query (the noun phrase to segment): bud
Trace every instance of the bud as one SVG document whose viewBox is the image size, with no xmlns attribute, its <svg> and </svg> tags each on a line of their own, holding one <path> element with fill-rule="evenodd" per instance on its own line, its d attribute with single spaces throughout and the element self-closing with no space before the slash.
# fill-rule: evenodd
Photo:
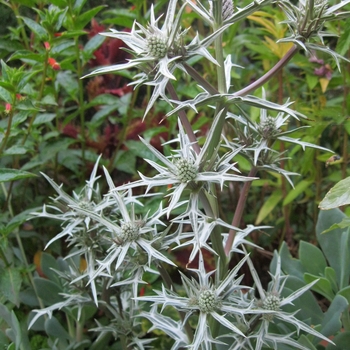
<svg viewBox="0 0 350 350">
<path fill-rule="evenodd" d="M 47 51 L 49 51 L 51 48 L 50 43 L 48 42 L 44 42 L 44 46 Z"/>
<path fill-rule="evenodd" d="M 275 118 L 274 118 L 270 116 L 268 117 L 262 121 L 258 127 L 258 129 L 264 139 L 269 139 L 274 138 L 274 137 L 278 132 L 277 128 L 276 127 L 276 123 Z"/>
<path fill-rule="evenodd" d="M 9 114 L 12 109 L 12 105 L 10 103 L 6 103 L 5 108 L 5 113 L 8 114 Z"/>
<path fill-rule="evenodd" d="M 52 68 L 52 69 L 56 70 L 60 70 L 61 68 L 58 62 L 53 58 L 48 58 L 48 63 Z"/>
</svg>

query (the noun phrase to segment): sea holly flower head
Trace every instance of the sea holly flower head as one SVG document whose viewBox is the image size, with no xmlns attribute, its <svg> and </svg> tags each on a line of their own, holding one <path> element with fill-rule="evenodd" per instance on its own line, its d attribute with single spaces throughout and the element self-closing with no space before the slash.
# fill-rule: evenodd
<svg viewBox="0 0 350 350">
<path fill-rule="evenodd" d="M 284 159 L 284 154 L 273 149 L 274 141 L 280 141 L 301 146 L 304 151 L 306 147 L 315 148 L 328 152 L 329 150 L 318 145 L 303 141 L 298 138 L 291 137 L 289 135 L 309 126 L 303 126 L 293 129 L 285 130 L 289 120 L 292 117 L 298 120 L 298 116 L 288 111 L 280 111 L 275 116 L 270 114 L 267 109 L 261 108 L 258 121 L 252 121 L 248 114 L 241 110 L 242 115 L 238 115 L 228 112 L 227 118 L 235 132 L 236 138 L 232 140 L 226 140 L 227 146 L 236 149 L 243 146 L 241 154 L 247 157 L 253 165 L 258 167 L 259 169 L 268 170 L 282 174 L 290 183 L 293 186 L 290 176 L 298 174 L 280 168 L 279 163 Z M 265 93 L 263 93 L 263 100 L 265 97 Z"/>
<path fill-rule="evenodd" d="M 145 160 L 159 172 L 153 178 L 147 177 L 140 173 L 141 180 L 123 185 L 116 189 L 121 191 L 140 186 L 147 186 L 147 192 L 152 188 L 156 186 L 171 186 L 169 195 L 171 198 L 167 211 L 168 215 L 180 200 L 180 198 L 185 189 L 189 189 L 191 193 L 190 201 L 198 201 L 198 192 L 202 189 L 210 189 L 210 183 L 214 183 L 219 184 L 222 188 L 226 181 L 251 181 L 255 178 L 240 176 L 230 171 L 239 172 L 230 161 L 240 150 L 239 148 L 226 154 L 220 158 L 215 151 L 211 159 L 206 159 L 210 140 L 212 136 L 211 134 L 207 135 L 206 140 L 199 154 L 194 151 L 191 143 L 182 126 L 179 120 L 179 135 L 177 139 L 172 141 L 178 142 L 180 146 L 171 156 L 167 157 L 151 145 L 141 138 L 141 140 L 145 145 L 162 164 L 147 159 Z M 220 112 L 214 122 L 218 122 L 220 116 Z M 212 132 L 216 128 L 210 128 Z"/>
<path fill-rule="evenodd" d="M 334 34 L 323 31 L 324 26 L 327 21 L 337 20 L 350 17 L 350 11 L 341 12 L 340 10 L 345 6 L 350 3 L 350 0 L 341 1 L 337 4 L 330 6 L 328 0 L 299 0 L 298 5 L 294 5 L 291 1 L 287 0 L 276 1 L 285 13 L 287 18 L 283 23 L 287 24 L 290 30 L 291 34 L 290 36 L 279 40 L 279 42 L 292 42 L 304 49 L 304 50 L 310 54 L 316 51 L 324 52 L 332 56 L 335 60 L 340 71 L 339 59 L 348 60 L 332 50 L 324 44 L 324 37 L 334 36 Z"/>
<path fill-rule="evenodd" d="M 116 191 L 112 180 L 106 169 L 104 169 L 106 178 L 110 188 L 108 203 L 110 207 L 116 208 L 118 215 L 106 215 L 102 212 L 97 213 L 84 208 L 73 206 L 73 209 L 89 217 L 99 224 L 104 233 L 103 237 L 105 241 L 110 246 L 107 250 L 107 255 L 102 261 L 98 261 L 99 267 L 92 278 L 93 279 L 102 273 L 106 273 L 109 277 L 111 274 L 111 266 L 113 265 L 116 272 L 130 253 L 131 256 L 138 255 L 139 249 L 147 255 L 148 266 L 150 266 L 152 260 L 160 260 L 171 265 L 176 265 L 159 250 L 158 238 L 163 236 L 158 231 L 157 226 L 164 225 L 159 219 L 164 213 L 161 207 L 151 215 L 146 214 L 143 218 L 137 218 L 135 214 L 135 204 L 139 203 L 136 199 L 132 197 L 131 191 L 124 192 Z"/>
<path fill-rule="evenodd" d="M 235 316 L 240 319 L 244 319 L 244 314 L 254 305 L 250 302 L 246 302 L 241 298 L 237 298 L 236 295 L 241 295 L 241 290 L 249 288 L 240 284 L 242 280 L 243 276 L 237 277 L 239 271 L 248 257 L 243 258 L 227 275 L 224 279 L 220 280 L 219 275 L 219 270 L 206 272 L 202 253 L 200 251 L 198 265 L 198 269 L 188 269 L 198 276 L 190 278 L 181 273 L 182 284 L 185 290 L 185 296 L 179 295 L 173 291 L 167 289 L 163 286 L 162 291 L 155 291 L 156 295 L 138 297 L 136 300 L 154 302 L 153 311 L 157 305 L 162 305 L 162 310 L 167 306 L 171 306 L 185 314 L 185 321 L 193 314 L 198 314 L 198 323 L 192 343 L 184 336 L 180 337 L 182 342 L 187 342 L 188 347 L 195 350 L 204 349 L 211 349 L 211 344 L 216 343 L 224 343 L 212 337 L 208 324 L 211 316 L 219 323 L 230 330 L 232 337 L 240 336 L 244 338 L 245 336 L 237 326 Z M 157 321 L 155 328 L 162 330 L 169 334 L 168 322 L 163 324 Z M 151 319 L 151 313 L 143 313 L 142 316 Z M 210 277 L 215 273 L 215 278 Z"/>
<path fill-rule="evenodd" d="M 185 2 L 177 11 L 177 0 L 170 0 L 167 11 L 162 26 L 159 25 L 162 15 L 156 19 L 153 6 L 151 7 L 149 24 L 145 27 L 139 23 L 135 22 L 130 32 L 120 32 L 113 29 L 109 32 L 100 33 L 102 35 L 120 39 L 129 47 L 131 52 L 135 58 L 131 59 L 126 63 L 99 68 L 86 76 L 113 72 L 136 67 L 141 68 L 141 73 L 134 76 L 136 80 L 133 84 L 137 86 L 143 84 L 154 86 L 154 90 L 147 107 L 144 115 L 146 115 L 156 100 L 160 96 L 170 102 L 167 97 L 165 91 L 169 79 L 176 79 L 173 73 L 176 68 L 180 68 L 185 71 L 182 63 L 192 57 L 198 55 L 203 56 L 215 64 L 219 63 L 212 57 L 207 48 L 228 26 L 224 26 L 200 41 L 198 33 L 189 44 L 185 44 L 185 37 L 187 30 L 181 31 L 180 24 L 182 13 L 186 5 Z"/>
<path fill-rule="evenodd" d="M 277 322 L 288 323 L 296 328 L 298 333 L 300 330 L 331 343 L 329 339 L 302 321 L 294 316 L 298 311 L 291 313 L 283 310 L 283 306 L 290 304 L 299 297 L 310 289 L 318 280 L 312 282 L 284 297 L 282 297 L 285 284 L 288 276 L 282 274 L 281 265 L 281 257 L 275 253 L 275 262 L 274 273 L 270 273 L 272 279 L 266 291 L 263 288 L 260 280 L 249 256 L 247 262 L 257 289 L 260 299 L 255 299 L 255 307 L 252 311 L 253 316 L 249 321 L 250 325 L 256 323 L 259 318 L 261 322 L 254 333 L 242 341 L 241 345 L 250 346 L 254 345 L 254 349 L 260 350 L 264 346 L 272 344 L 275 349 L 278 343 L 282 343 L 291 345 L 299 349 L 305 349 L 291 337 L 292 334 L 287 335 L 275 334 L 271 332 L 270 325 L 273 322 Z M 254 299 L 253 295 L 250 296 Z"/>
</svg>

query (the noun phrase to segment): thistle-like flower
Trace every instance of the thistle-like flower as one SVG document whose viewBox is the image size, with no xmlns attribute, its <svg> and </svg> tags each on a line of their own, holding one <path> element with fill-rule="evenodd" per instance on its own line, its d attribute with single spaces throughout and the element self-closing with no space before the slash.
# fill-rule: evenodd
<svg viewBox="0 0 350 350">
<path fill-rule="evenodd" d="M 254 314 L 248 324 L 250 328 L 252 324 L 256 324 L 260 318 L 259 325 L 252 334 L 247 335 L 246 339 L 242 339 L 240 345 L 250 346 L 255 343 L 254 349 L 258 350 L 262 349 L 264 345 L 271 345 L 276 349 L 278 343 L 282 343 L 293 346 L 293 348 L 304 349 L 306 348 L 291 338 L 291 334 L 284 335 L 271 333 L 270 324 L 275 321 L 279 321 L 294 326 L 298 332 L 302 330 L 309 334 L 324 340 L 331 342 L 328 338 L 324 336 L 308 325 L 294 316 L 298 312 L 290 313 L 283 310 L 284 305 L 293 304 L 293 301 L 309 290 L 318 280 L 315 281 L 297 290 L 286 297 L 282 297 L 285 284 L 288 277 L 283 275 L 281 269 L 281 258 L 277 255 L 275 273 L 271 274 L 272 280 L 267 291 L 263 289 L 259 278 L 249 257 L 247 261 L 258 292 L 260 295 L 260 299 L 255 301 L 256 308 L 254 308 L 254 313 L 260 309 L 261 314 Z M 230 349 L 239 349 L 233 347 Z"/>
<path fill-rule="evenodd" d="M 297 116 L 284 112 L 280 112 L 275 116 L 271 116 L 266 109 L 260 109 L 260 117 L 258 122 L 251 121 L 248 115 L 242 110 L 242 116 L 228 113 L 228 120 L 232 121 L 232 125 L 238 138 L 232 141 L 226 140 L 228 145 L 234 149 L 240 146 L 245 146 L 240 153 L 246 155 L 251 161 L 253 165 L 262 169 L 271 170 L 280 173 L 293 185 L 289 176 L 298 174 L 290 172 L 284 169 L 279 168 L 278 164 L 281 160 L 283 155 L 273 149 L 274 142 L 278 140 L 284 142 L 300 145 L 304 151 L 306 147 L 315 148 L 329 152 L 329 150 L 318 145 L 303 141 L 298 138 L 291 137 L 288 135 L 308 126 L 304 126 L 286 131 L 283 131 L 283 127 L 287 124 L 289 119 Z"/>
<path fill-rule="evenodd" d="M 345 0 L 335 5 L 328 7 L 329 3 L 328 0 L 299 0 L 299 5 L 294 5 L 290 0 L 281 0 L 277 2 L 287 16 L 287 20 L 283 22 L 288 25 L 292 36 L 282 39 L 278 42 L 293 42 L 305 50 L 309 54 L 314 51 L 320 51 L 331 55 L 335 60 L 340 71 L 339 59 L 347 60 L 347 59 L 338 54 L 325 45 L 323 38 L 325 37 L 334 36 L 334 34 L 325 32 L 323 30 L 324 26 L 327 21 L 337 20 L 350 17 L 350 12 L 348 11 L 343 12 L 339 11 L 345 6 L 350 3 L 350 0 Z"/>
<path fill-rule="evenodd" d="M 156 149 L 141 138 L 141 140 L 147 147 L 163 165 L 161 165 L 151 160 L 146 160 L 149 164 L 155 168 L 159 173 L 152 178 L 146 177 L 140 173 L 141 180 L 126 184 L 116 188 L 119 191 L 141 186 L 147 186 L 147 193 L 152 187 L 159 186 L 171 186 L 170 201 L 167 211 L 168 215 L 177 204 L 184 190 L 187 189 L 190 191 L 190 201 L 197 201 L 199 191 L 203 189 L 209 190 L 211 183 L 220 184 L 221 188 L 226 181 L 251 181 L 255 178 L 241 176 L 234 173 L 229 173 L 232 171 L 236 172 L 238 171 L 230 161 L 239 152 L 239 148 L 227 154 L 220 159 L 215 152 L 210 160 L 206 159 L 208 146 L 212 136 L 210 132 L 201 150 L 200 154 L 196 154 L 193 150 L 190 142 L 179 120 L 179 136 L 177 140 L 180 146 L 171 157 L 166 157 Z M 219 113 L 214 123 L 218 121 L 221 113 Z M 211 132 L 215 131 L 215 127 L 211 127 Z"/>
<path fill-rule="evenodd" d="M 106 273 L 109 277 L 111 274 L 111 265 L 114 264 L 115 272 L 124 262 L 128 253 L 137 256 L 139 249 L 146 253 L 148 264 L 149 267 L 153 259 L 160 260 L 171 265 L 176 265 L 158 250 L 162 247 L 156 243 L 161 235 L 157 230 L 157 225 L 164 225 L 158 218 L 164 214 L 161 208 L 152 215 L 148 217 L 147 215 L 141 219 L 136 218 L 134 208 L 134 203 L 126 198 L 126 194 L 115 190 L 113 182 L 106 169 L 104 169 L 107 180 L 111 190 L 110 194 L 121 216 L 121 219 L 115 219 L 105 216 L 101 213 L 92 212 L 87 209 L 76 207 L 72 208 L 82 214 L 88 216 L 101 225 L 101 229 L 105 232 L 104 236 L 105 242 L 110 245 L 107 251 L 107 255 L 102 261 L 98 261 L 99 266 L 91 279 L 93 279 L 101 274 Z M 131 203 L 129 208 L 126 203 Z M 129 197 L 132 191 L 128 191 Z"/>
<path fill-rule="evenodd" d="M 170 0 L 165 18 L 162 26 L 158 27 L 161 17 L 156 18 L 154 12 L 153 6 L 151 7 L 149 24 L 145 27 L 140 24 L 135 22 L 130 32 L 121 32 L 111 29 L 111 32 L 101 33 L 101 35 L 117 38 L 123 41 L 130 49 L 135 58 L 128 61 L 127 63 L 114 65 L 97 69 L 86 76 L 114 72 L 135 67 L 139 67 L 142 72 L 136 75 L 135 85 L 145 84 L 154 86 L 154 90 L 145 112 L 145 116 L 159 96 L 168 101 L 165 91 L 169 79 L 175 79 L 174 72 L 177 67 L 184 69 L 181 63 L 196 55 L 205 57 L 215 64 L 218 62 L 212 57 L 207 48 L 222 31 L 228 28 L 224 26 L 201 41 L 197 33 L 195 37 L 189 44 L 185 44 L 185 36 L 187 29 L 181 32 L 180 27 L 181 16 L 186 4 L 183 4 L 176 15 L 177 9 L 177 0 Z"/>
<path fill-rule="evenodd" d="M 240 269 L 245 262 L 247 257 L 240 261 L 230 273 L 220 282 L 218 269 L 213 283 L 210 276 L 216 271 L 205 272 L 203 257 L 200 252 L 198 269 L 190 269 L 198 276 L 198 280 L 189 278 L 182 273 L 181 276 L 186 296 L 179 296 L 175 292 L 168 290 L 163 287 L 162 291 L 155 291 L 158 295 L 139 297 L 138 300 L 154 302 L 154 305 L 171 306 L 180 311 L 186 313 L 186 319 L 196 312 L 199 318 L 196 330 L 192 342 L 181 332 L 181 339 L 178 334 L 175 339 L 183 344 L 187 342 L 188 347 L 194 350 L 203 349 L 211 349 L 211 344 L 216 343 L 222 343 L 217 339 L 213 339 L 209 329 L 208 324 L 210 316 L 223 326 L 230 330 L 232 338 L 238 336 L 245 337 L 241 330 L 237 327 L 234 315 L 243 320 L 245 312 L 251 308 L 252 304 L 236 297 L 240 293 L 242 289 L 248 289 L 240 284 L 242 277 L 236 278 Z M 153 326 L 169 334 L 169 323 L 162 323 L 158 322 Z M 154 319 L 150 313 L 143 313 L 142 316 L 150 319 Z"/>
</svg>

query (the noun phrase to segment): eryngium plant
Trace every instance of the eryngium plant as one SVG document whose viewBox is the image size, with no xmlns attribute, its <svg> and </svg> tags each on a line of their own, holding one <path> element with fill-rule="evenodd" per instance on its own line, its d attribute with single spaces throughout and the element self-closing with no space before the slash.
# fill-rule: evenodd
<svg viewBox="0 0 350 350">
<path fill-rule="evenodd" d="M 146 318 L 152 325 L 147 331 L 158 329 L 173 339 L 172 349 L 243 349 L 288 348 L 309 349 L 298 340 L 302 331 L 315 344 L 321 340 L 331 341 L 298 317 L 298 309 L 288 313 L 284 308 L 312 287 L 314 282 L 291 293 L 283 288 L 288 277 L 282 274 L 280 260 L 277 254 L 277 268 L 271 273 L 272 283 L 264 290 L 245 247 L 260 249 L 249 241 L 249 236 L 254 230 L 263 228 L 250 225 L 241 229 L 240 224 L 250 185 L 263 170 L 279 172 L 292 183 L 291 176 L 295 174 L 279 166 L 280 161 L 289 154 L 279 153 L 274 146 L 275 141 L 295 143 L 305 147 L 323 148 L 292 137 L 289 131 L 281 131 L 290 118 L 298 119 L 306 117 L 292 109 L 290 100 L 280 105 L 266 99 L 266 94 L 260 97 L 249 94 L 268 80 L 291 59 L 298 49 L 295 45 L 281 61 L 260 79 L 239 91 L 231 90 L 231 69 L 238 66 L 231 62 L 231 55 L 225 59 L 222 44 L 223 33 L 233 24 L 269 3 L 269 0 L 255 1 L 243 8 L 236 7 L 229 1 L 214 0 L 209 2 L 170 0 L 166 14 L 156 19 L 152 6 L 148 26 L 135 22 L 130 33 L 113 30 L 102 35 L 119 38 L 125 42 L 134 58 L 123 64 L 100 68 L 88 75 L 116 72 L 130 68 L 137 68 L 141 71 L 135 75 L 137 86 L 145 84 L 153 86 L 154 90 L 145 112 L 145 117 L 160 97 L 168 102 L 172 109 L 166 116 L 178 115 L 178 136 L 164 145 L 173 150 L 165 155 L 142 138 L 141 141 L 155 157 L 146 161 L 157 171 L 153 177 L 140 173 L 140 179 L 115 188 L 113 180 L 105 169 L 109 191 L 104 197 L 100 194 L 97 182 L 98 161 L 84 189 L 71 197 L 51 179 L 45 176 L 58 194 L 53 203 L 37 215 L 62 221 L 62 231 L 49 244 L 64 237 L 72 250 L 71 256 L 80 255 L 88 262 L 85 271 L 72 270 L 61 278 L 70 279 L 71 285 L 83 280 L 84 288 L 74 290 L 74 299 L 68 291 L 63 302 L 38 310 L 32 324 L 43 314 L 78 304 L 80 309 L 87 303 L 94 303 L 112 315 L 107 326 L 99 322 L 94 330 L 101 335 L 109 332 L 122 341 L 124 349 L 144 349 L 153 340 L 145 337 L 141 324 Z M 276 2 L 286 11 L 286 21 L 293 35 L 285 39 L 309 51 L 316 48 L 312 40 L 321 39 L 318 49 L 329 52 L 336 59 L 340 57 L 323 45 L 323 24 L 337 16 L 337 10 L 350 1 L 343 1 L 340 6 L 327 7 L 326 2 L 303 0 L 296 6 L 287 1 Z M 242 182 L 241 194 L 231 223 L 220 218 L 219 191 L 224 191 L 230 182 Z M 194 264 L 198 256 L 197 268 L 188 268 L 180 273 L 182 282 L 178 286 L 168 273 L 168 267 L 176 265 L 170 252 L 184 246 L 193 247 L 188 262 Z M 205 106 L 213 121 L 203 142 L 199 143 L 186 114 L 188 107 L 196 112 Z M 205 39 L 197 33 L 189 39 L 189 28 L 181 29 L 183 12 L 187 4 L 212 28 Z M 198 83 L 203 91 L 191 100 L 180 100 L 171 81 L 183 78 L 184 72 Z M 196 54 L 216 65 L 217 86 L 212 85 L 187 63 Z M 144 283 L 145 272 L 163 277 L 161 287 L 148 295 L 140 296 L 140 288 Z M 247 264 L 254 281 L 254 286 L 245 286 L 240 269 Z M 250 173 L 241 175 L 237 155 L 244 156 L 251 164 Z M 215 257 L 216 267 L 210 271 L 206 269 L 203 256 L 205 250 Z M 260 108 L 260 120 L 252 121 L 246 111 L 251 106 Z M 143 210 L 149 198 L 159 198 L 159 207 L 152 211 Z M 234 267 L 228 267 L 233 254 L 241 254 L 240 262 Z M 236 132 L 234 138 L 224 134 L 226 123 Z M 136 196 L 132 193 L 137 187 L 137 194 L 144 188 L 144 194 Z M 216 49 L 211 54 L 208 48 L 212 43 Z M 182 74 L 176 76 L 178 67 Z"/>
</svg>

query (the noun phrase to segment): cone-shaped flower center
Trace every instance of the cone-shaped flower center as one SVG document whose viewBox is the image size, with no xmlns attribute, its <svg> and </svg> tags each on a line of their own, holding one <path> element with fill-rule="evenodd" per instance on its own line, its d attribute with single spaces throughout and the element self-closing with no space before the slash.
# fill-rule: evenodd
<svg viewBox="0 0 350 350">
<path fill-rule="evenodd" d="M 167 47 L 166 38 L 165 38 L 158 34 L 150 35 L 147 39 L 147 45 L 150 55 L 157 58 L 162 58 L 166 56 L 167 52 Z"/>
<path fill-rule="evenodd" d="M 261 134 L 264 139 L 268 139 L 272 138 L 276 135 L 278 131 L 276 127 L 276 125 L 275 118 L 268 116 L 265 120 L 261 122 L 259 126 L 259 130 Z"/>
<path fill-rule="evenodd" d="M 140 227 L 138 224 L 131 222 L 126 222 L 128 223 L 123 223 L 121 227 L 121 231 L 120 238 L 123 243 L 127 242 L 131 242 L 137 240 L 139 236 L 140 232 Z"/>
<path fill-rule="evenodd" d="M 197 176 L 198 170 L 196 166 L 194 165 L 192 161 L 184 158 L 181 158 L 176 161 L 176 175 L 179 180 L 183 183 L 187 183 L 187 182 L 195 180 L 196 176 Z"/>
<path fill-rule="evenodd" d="M 269 295 L 268 294 L 263 302 L 263 308 L 266 310 L 271 310 L 278 311 L 280 307 L 280 299 L 278 295 L 270 294 Z"/>
<path fill-rule="evenodd" d="M 203 312 L 210 312 L 212 311 L 216 308 L 218 304 L 217 299 L 214 292 L 211 290 L 205 290 L 199 294 L 198 303 L 199 309 Z"/>
</svg>

